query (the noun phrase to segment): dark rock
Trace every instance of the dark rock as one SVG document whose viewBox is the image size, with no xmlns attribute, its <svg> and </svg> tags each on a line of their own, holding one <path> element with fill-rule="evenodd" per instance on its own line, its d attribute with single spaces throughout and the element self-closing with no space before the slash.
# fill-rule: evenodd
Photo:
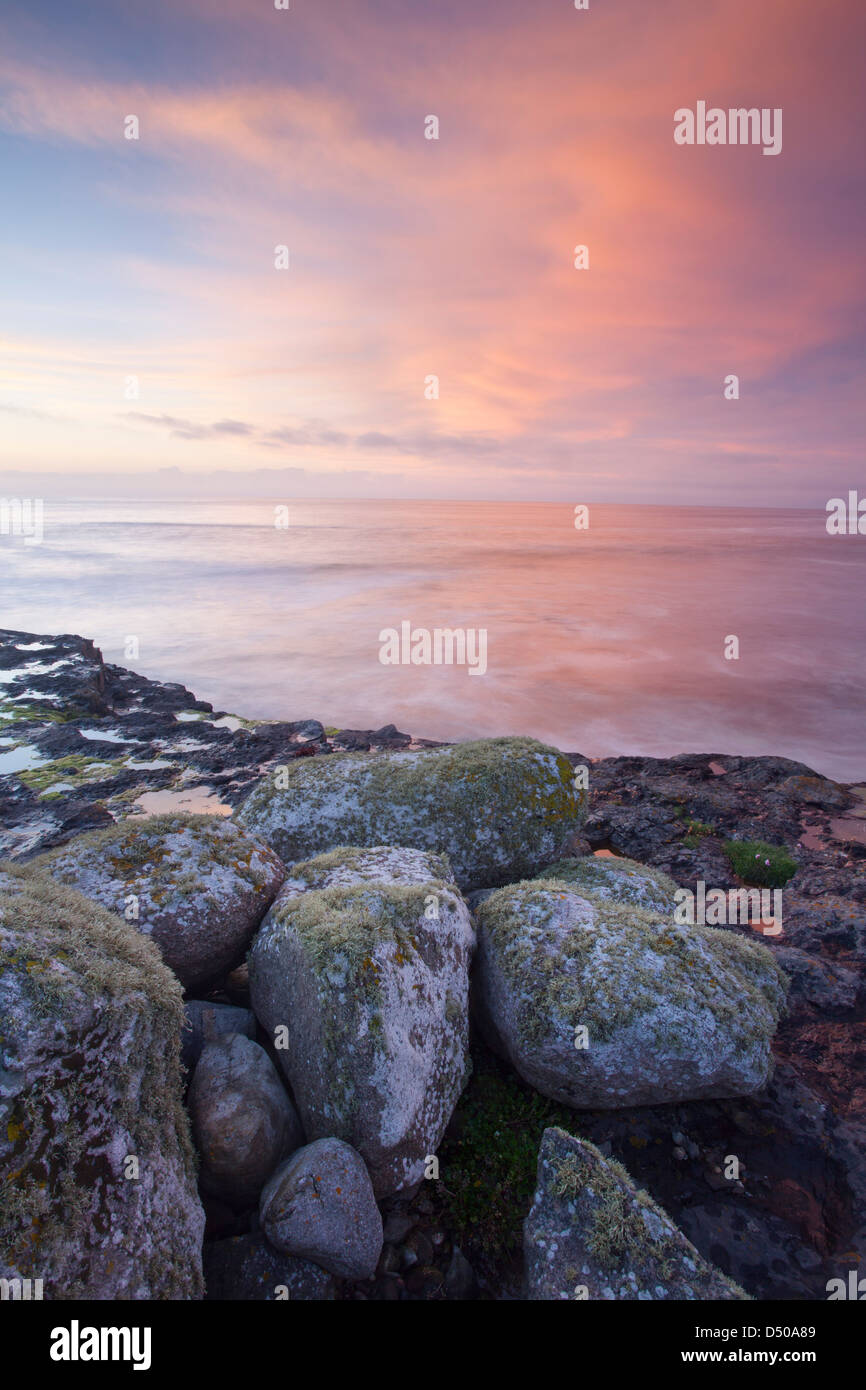
<svg viewBox="0 0 866 1390">
<path fill-rule="evenodd" d="M 193 1135 L 201 1160 L 199 1182 L 204 1191 L 240 1208 L 254 1203 L 277 1164 L 303 1144 L 303 1134 L 298 1116 L 267 1053 L 253 1041 L 239 1033 L 229 1033 L 205 1046 L 198 1061 L 189 1090 L 188 1105 L 193 1128 Z"/>
<path fill-rule="evenodd" d="M 229 1033 L 238 1033 L 254 1040 L 256 1035 L 256 1020 L 251 1010 L 206 1000 L 188 1000 L 185 1004 L 186 1026 L 182 1035 L 182 1062 L 188 1073 L 193 1070 L 207 1042 L 215 1041 L 218 1036 Z"/>
<path fill-rule="evenodd" d="M 330 1301 L 334 1299 L 336 1286 L 333 1277 L 317 1264 L 280 1253 L 262 1235 L 246 1235 L 204 1244 L 203 1261 L 207 1301 L 251 1301 L 255 1300 Z"/>
</svg>

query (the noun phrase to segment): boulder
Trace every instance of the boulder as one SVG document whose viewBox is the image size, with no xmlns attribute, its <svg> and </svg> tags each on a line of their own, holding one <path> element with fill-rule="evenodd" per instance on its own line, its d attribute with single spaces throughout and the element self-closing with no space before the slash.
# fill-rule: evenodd
<svg viewBox="0 0 866 1390">
<path fill-rule="evenodd" d="M 631 904 L 662 915 L 673 914 L 677 904 L 675 896 L 678 886 L 667 874 L 627 858 L 588 855 L 581 858 L 570 858 L 559 861 L 542 870 L 538 877 L 566 882 L 582 895 Z"/>
<path fill-rule="evenodd" d="M 265 1237 L 281 1252 L 310 1260 L 339 1277 L 357 1281 L 373 1277 L 383 1245 L 382 1220 L 364 1162 L 355 1150 L 336 1138 L 321 1139 L 299 1150 L 275 1171 L 261 1195 L 260 1220 Z"/>
<path fill-rule="evenodd" d="M 468 972 L 476 937 L 472 922 L 444 858 L 415 850 L 383 847 L 339 850 L 295 866 L 262 925 L 249 957 L 253 1010 L 275 1043 L 276 1055 L 288 1079 L 308 1140 L 335 1136 L 353 1145 L 364 1156 L 378 1197 L 409 1188 L 423 1178 L 426 1157 L 435 1153 L 465 1083 L 468 1063 Z"/>
<path fill-rule="evenodd" d="M 159 946 L 164 959 L 189 991 L 213 984 L 238 963 L 285 875 L 285 868 L 272 850 L 220 817 L 177 814 L 127 820 L 108 829 L 87 834 L 31 862 L 132 923 Z"/>
<path fill-rule="evenodd" d="M 336 1285 L 333 1276 L 318 1265 L 277 1251 L 259 1234 L 248 1234 L 205 1244 L 203 1258 L 207 1301 L 252 1301 L 257 1300 L 296 1301 L 333 1301 Z"/>
<path fill-rule="evenodd" d="M 555 749 L 527 738 L 499 738 L 445 747 L 376 753 L 334 753 L 326 759 L 295 760 L 260 781 L 235 815 L 238 823 L 262 838 L 287 862 L 304 859 L 344 845 L 409 847 L 446 854 L 461 890 L 496 886 L 530 875 L 563 852 L 580 824 L 588 793 L 576 789 L 570 760 Z"/>
<path fill-rule="evenodd" d="M 537 880 L 498 890 L 475 913 L 479 936 L 474 985 L 478 1021 L 492 1047 L 508 1058 L 526 1082 L 542 1094 L 576 1108 L 611 1108 L 750 1094 L 765 1085 L 771 1070 L 770 1044 L 785 1001 L 785 977 L 767 947 L 728 931 L 698 926 L 683 926 L 634 906 L 585 897 L 557 880 Z"/>
<path fill-rule="evenodd" d="M 250 1009 L 204 1000 L 188 1000 L 184 1006 L 185 1025 L 182 1037 L 182 1063 L 187 1072 L 193 1071 L 206 1044 L 227 1033 L 240 1033 L 255 1041 L 257 1020 Z"/>
<path fill-rule="evenodd" d="M 621 1163 L 605 1158 L 595 1146 L 555 1128 L 544 1130 L 538 1160 L 536 1192 L 524 1226 L 524 1255 L 527 1297 L 530 1301 L 591 1300 L 747 1300 L 748 1294 L 705 1260 L 646 1192 L 638 1189 Z"/>
<path fill-rule="evenodd" d="M 202 1295 L 201 1248 L 205 1219 L 195 1186 L 195 1163 L 182 1096 L 180 1039 L 183 1016 L 181 989 L 151 941 L 102 907 L 29 867 L 6 865 L 0 875 L 0 1278 L 42 1278 L 47 1299 L 196 1299 Z"/>
<path fill-rule="evenodd" d="M 304 1138 L 297 1113 L 268 1054 L 255 1042 L 243 1035 L 228 1033 L 205 1046 L 195 1070 L 187 1099 L 196 1146 L 201 1160 L 200 1183 L 203 1191 L 236 1207 L 252 1205 L 279 1161 L 301 1146 Z"/>
</svg>

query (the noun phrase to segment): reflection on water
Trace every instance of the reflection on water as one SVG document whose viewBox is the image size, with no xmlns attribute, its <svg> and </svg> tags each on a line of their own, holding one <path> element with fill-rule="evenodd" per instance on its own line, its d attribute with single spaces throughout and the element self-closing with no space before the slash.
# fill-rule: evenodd
<svg viewBox="0 0 866 1390">
<path fill-rule="evenodd" d="M 181 681 L 217 707 L 249 717 L 320 720 L 328 726 L 367 728 L 390 724 L 431 739 L 527 732 L 589 757 L 629 752 L 665 756 L 684 751 L 786 755 L 846 781 L 864 777 L 863 694 L 866 683 L 865 537 L 828 537 L 823 513 L 719 509 L 592 506 L 588 531 L 576 531 L 568 504 L 318 503 L 292 502 L 288 530 L 275 529 L 273 502 L 47 505 L 44 546 L 3 550 L 13 582 L 4 586 L 4 624 L 37 632 L 78 631 L 95 639 L 107 659 L 166 680 Z M 488 635 L 488 673 L 471 680 L 465 666 L 382 666 L 378 633 L 405 621 L 419 628 L 484 628 Z M 122 653 L 127 633 L 138 636 L 140 656 L 130 663 Z M 724 660 L 725 639 L 739 637 L 740 659 Z"/>
<path fill-rule="evenodd" d="M 232 815 L 232 807 L 220 801 L 219 797 L 209 786 L 192 786 L 178 790 L 157 790 L 141 793 L 128 816 L 135 817 L 175 813 Z"/>
</svg>

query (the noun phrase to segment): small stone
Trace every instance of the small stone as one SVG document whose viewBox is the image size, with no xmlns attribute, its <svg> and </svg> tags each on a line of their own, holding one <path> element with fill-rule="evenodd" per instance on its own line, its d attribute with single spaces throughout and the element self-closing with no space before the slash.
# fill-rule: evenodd
<svg viewBox="0 0 866 1390">
<path fill-rule="evenodd" d="M 344 1142 L 334 1138 L 318 1140 L 299 1150 L 276 1170 L 262 1192 L 259 1211 L 264 1233 L 277 1250 L 311 1260 L 340 1277 L 357 1281 L 374 1277 L 383 1245 L 382 1222 L 367 1169 L 358 1153 Z"/>
</svg>

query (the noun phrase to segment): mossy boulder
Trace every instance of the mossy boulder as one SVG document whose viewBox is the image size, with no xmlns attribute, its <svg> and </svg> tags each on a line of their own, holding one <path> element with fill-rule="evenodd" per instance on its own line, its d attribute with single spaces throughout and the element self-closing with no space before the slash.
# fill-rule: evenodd
<svg viewBox="0 0 866 1390">
<path fill-rule="evenodd" d="M 504 884 L 530 875 L 565 851 L 585 813 L 587 792 L 575 789 L 572 766 L 562 752 L 527 738 L 501 738 L 409 752 L 341 753 L 322 758 L 295 760 L 258 783 L 235 817 L 241 825 L 265 840 L 288 863 L 332 850 L 340 845 L 412 847 L 446 854 L 461 890 Z"/>
<path fill-rule="evenodd" d="M 196 1067 L 187 1097 L 193 1135 L 200 1158 L 200 1184 L 203 1191 L 236 1207 L 251 1206 L 258 1198 L 265 1183 L 280 1161 L 302 1145 L 304 1138 L 297 1113 L 267 1052 L 251 1039 L 238 1033 L 229 1033 L 205 1045 Z"/>
<path fill-rule="evenodd" d="M 631 904 L 663 915 L 675 912 L 677 885 L 665 872 L 626 858 L 589 856 L 564 859 L 548 866 L 537 877 L 560 880 L 574 886 L 582 895 Z"/>
<path fill-rule="evenodd" d="M 410 1187 L 423 1177 L 426 1156 L 435 1153 L 466 1080 L 468 1047 L 468 973 L 476 936 L 471 919 L 444 858 L 419 851 L 382 848 L 340 850 L 291 867 L 289 879 L 263 922 L 249 957 L 252 1006 L 274 1043 L 309 1140 L 337 1136 L 362 1153 L 379 1197 Z"/>
<path fill-rule="evenodd" d="M 166 963 L 189 991 L 213 985 L 240 960 L 286 874 L 284 865 L 268 847 L 221 817 L 177 814 L 133 819 L 78 838 L 30 862 L 129 921 L 158 945 Z"/>
<path fill-rule="evenodd" d="M 536 1194 L 524 1225 L 524 1254 L 527 1298 L 532 1301 L 637 1300 L 747 1300 L 749 1295 L 723 1273 L 708 1263 L 646 1192 L 637 1188 L 623 1165 L 606 1158 L 591 1144 L 554 1127 L 544 1132 L 538 1158 Z"/>
<path fill-rule="evenodd" d="M 526 1082 L 544 1095 L 577 1108 L 611 1108 L 750 1094 L 767 1082 L 771 1066 L 770 1043 L 784 1005 L 786 979 L 767 947 L 730 932 L 699 926 L 683 926 L 632 905 L 585 897 L 559 880 L 535 880 L 497 890 L 475 911 L 479 937 L 474 983 L 477 1018 L 490 1045 L 509 1059 Z"/>
<path fill-rule="evenodd" d="M 195 1187 L 195 1163 L 182 1096 L 180 1041 L 183 1014 L 181 988 L 152 942 L 100 906 L 28 866 L 4 865 L 0 873 L 0 1278 L 43 1278 L 46 1299 L 190 1299 L 202 1295 L 201 1247 L 205 1220 Z"/>
</svg>

